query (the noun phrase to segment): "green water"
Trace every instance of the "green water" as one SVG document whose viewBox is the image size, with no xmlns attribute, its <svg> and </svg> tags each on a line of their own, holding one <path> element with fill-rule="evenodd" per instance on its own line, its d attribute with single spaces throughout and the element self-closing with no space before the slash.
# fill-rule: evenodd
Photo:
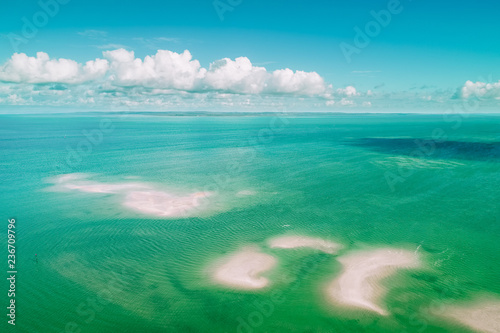
<svg viewBox="0 0 500 333">
<path fill-rule="evenodd" d="M 0 116 L 0 167 L 1 257 L 7 272 L 7 220 L 16 218 L 16 327 L 7 324 L 7 281 L 1 284 L 2 303 L 1 332 L 177 332 L 282 332 L 472 332 L 439 316 L 442 307 L 486 295 L 500 298 L 500 204 L 500 116 L 469 116 L 459 123 L 437 116 L 371 115 L 344 115 L 317 117 L 183 117 L 55 116 Z M 345 245 L 340 255 L 358 249 L 393 247 L 419 252 L 425 265 L 420 269 L 400 271 L 383 281 L 388 293 L 379 301 L 390 312 L 389 316 L 332 306 L 325 300 L 324 285 L 342 269 L 335 256 L 308 250 L 272 250 L 265 246 L 267 238 L 285 234 L 298 234 L 325 238 Z M 181 192 L 208 190 L 216 192 L 209 207 L 196 217 L 172 219 L 158 218 L 127 210 L 116 195 L 49 191 L 49 178 L 68 173 L 85 173 L 104 183 L 139 181 Z M 214 284 L 206 271 L 215 260 L 248 244 L 255 244 L 279 259 L 278 267 L 267 275 L 272 285 L 260 291 L 237 291 Z M 81 132 L 97 130 L 102 119 L 110 119 L 113 129 L 103 134 L 102 141 L 91 145 L 92 151 L 68 162 L 68 146 L 75 150 L 86 138 Z M 418 145 L 415 139 L 429 140 L 435 133 L 445 134 L 447 138 Z M 280 302 L 272 300 L 275 291 L 281 292 Z M 236 195 L 243 190 L 255 195 Z M 255 304 L 265 304 L 262 311 Z"/>
</svg>

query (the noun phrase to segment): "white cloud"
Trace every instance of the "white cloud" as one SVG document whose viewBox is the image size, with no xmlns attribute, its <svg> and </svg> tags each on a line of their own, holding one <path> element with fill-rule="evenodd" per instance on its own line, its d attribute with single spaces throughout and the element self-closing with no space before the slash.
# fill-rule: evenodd
<svg viewBox="0 0 500 333">
<path fill-rule="evenodd" d="M 344 106 L 350 106 L 354 105 L 354 101 L 346 99 L 347 98 L 343 98 L 340 100 L 340 104 Z"/>
<path fill-rule="evenodd" d="M 7 96 L 7 102 L 12 105 L 20 105 L 27 104 L 27 102 L 23 97 L 19 96 L 16 94 L 12 94 Z"/>
<path fill-rule="evenodd" d="M 124 49 L 103 52 L 104 57 L 110 60 L 110 79 L 115 85 L 122 86 L 142 86 L 152 88 L 170 88 L 182 90 L 190 90 L 194 89 L 199 80 L 204 76 L 206 70 L 201 67 L 199 61 L 193 60 L 190 52 L 186 50 L 180 54 L 166 50 L 159 50 L 154 56 L 146 56 L 143 60 L 135 57 L 133 51 L 128 51 Z"/>
<path fill-rule="evenodd" d="M 103 57 L 83 63 L 70 59 L 56 59 L 43 52 L 38 52 L 35 57 L 17 53 L 0 66 L 0 97 L 3 104 L 60 105 L 113 105 L 136 106 L 145 105 L 170 107 L 198 105 L 205 108 L 207 103 L 245 108 L 260 105 L 266 107 L 282 107 L 286 104 L 281 98 L 288 98 L 291 106 L 302 107 L 313 99 L 323 104 L 327 100 L 332 100 L 328 105 L 332 104 L 335 93 L 331 85 L 327 85 L 322 77 L 315 72 L 294 71 L 288 68 L 269 71 L 264 67 L 254 66 L 247 57 L 239 57 L 235 59 L 224 58 L 211 63 L 208 68 L 203 68 L 188 50 L 178 53 L 167 50 L 159 50 L 156 54 L 137 59 L 133 51 L 122 49 L 103 51 Z M 358 96 L 354 87 L 345 87 L 343 94 L 348 97 Z"/>
<path fill-rule="evenodd" d="M 358 93 L 355 87 L 351 86 L 346 86 L 348 87 L 337 89 L 337 94 L 344 96 L 351 97 L 360 95 L 360 93 Z"/>
<path fill-rule="evenodd" d="M 464 98 L 476 97 L 479 98 L 489 98 L 500 99 L 500 81 L 495 83 L 488 83 L 477 81 L 479 82 L 473 82 L 469 80 L 464 85 L 461 89 L 461 97 Z"/>
<path fill-rule="evenodd" d="M 320 75 L 315 72 L 293 71 L 287 68 L 282 70 L 277 70 L 272 73 L 272 77 L 270 81 L 270 91 L 274 92 L 289 93 L 311 95 L 317 95 L 323 93 L 326 89 L 324 80 Z"/>
<path fill-rule="evenodd" d="M 267 70 L 263 67 L 257 67 L 253 66 L 248 58 L 244 57 L 240 57 L 233 60 L 226 58 L 213 62 L 206 73 L 204 80 L 204 82 L 209 89 L 211 89 L 253 94 L 260 93 L 266 88 L 267 82 Z"/>
<path fill-rule="evenodd" d="M 326 90 L 325 83 L 321 76 L 315 72 L 293 71 L 289 69 L 276 70 L 270 74 L 264 67 L 253 66 L 249 59 L 245 57 L 240 57 L 233 60 L 226 58 L 217 61 L 211 64 L 204 80 L 205 85 L 208 89 L 223 90 L 241 93 L 251 94 L 266 93 L 276 93 L 302 95 L 317 95 L 322 93 Z"/>
<path fill-rule="evenodd" d="M 134 52 L 121 49 L 103 52 L 104 57 L 110 61 L 110 80 L 117 86 L 142 86 L 151 88 L 172 89 L 191 91 L 209 91 L 213 90 L 234 93 L 248 94 L 275 93 L 302 95 L 318 95 L 325 92 L 326 88 L 323 78 L 315 72 L 293 71 L 289 69 L 276 70 L 270 74 L 264 67 L 254 66 L 247 57 L 239 57 L 234 60 L 227 58 L 220 59 L 211 63 L 208 69 L 202 68 L 198 60 L 193 60 L 191 53 L 187 49 L 181 54 L 166 50 L 159 50 L 156 55 L 146 56 L 143 60 L 135 57 Z"/>
<path fill-rule="evenodd" d="M 109 44 L 95 45 L 93 45 L 99 49 L 108 50 L 124 48 L 128 47 L 127 46 L 120 44 L 111 43 Z"/>
<path fill-rule="evenodd" d="M 67 59 L 50 59 L 47 53 L 42 52 L 38 52 L 36 57 L 29 57 L 23 53 L 15 53 L 4 65 L 0 66 L 0 81 L 6 82 L 21 83 L 81 83 L 87 81 L 94 80 L 104 75 L 108 69 L 108 61 L 101 59 L 97 59 L 93 61 L 89 61 L 84 65 L 80 64 L 73 60 Z"/>
</svg>

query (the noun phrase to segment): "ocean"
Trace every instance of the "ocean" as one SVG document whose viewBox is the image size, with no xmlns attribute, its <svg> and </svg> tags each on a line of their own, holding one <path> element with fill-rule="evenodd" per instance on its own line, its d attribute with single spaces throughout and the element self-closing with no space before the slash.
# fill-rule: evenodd
<svg viewBox="0 0 500 333">
<path fill-rule="evenodd" d="M 429 332 L 475 332 L 472 328 L 446 316 L 455 305 L 468 305 L 482 299 L 500 300 L 500 117 L 492 115 L 449 116 L 437 115 L 372 114 L 224 116 L 176 116 L 92 114 L 57 114 L 49 115 L 0 115 L 0 208 L 3 222 L 0 230 L 4 275 L 8 277 L 7 257 L 8 221 L 15 218 L 16 277 L 15 292 L 15 327 L 7 323 L 9 280 L 1 284 L 2 308 L 1 332 Z M 388 312 L 384 315 L 364 309 L 340 306 L 329 301 L 325 286 L 342 272 L 340 257 L 358 251 L 372 251 L 380 248 L 401 249 L 418 255 L 420 267 L 395 270 L 376 284 L 377 302 Z M 212 278 L 214 263 L 250 245 L 276 258 L 276 266 L 264 274 L 269 282 L 264 288 L 247 290 L 220 284 Z M 269 239 L 284 235 L 296 235 L 319 238 L 343 245 L 336 254 L 304 248 L 278 249 L 269 247 Z M 165 209 L 165 200 L 178 208 Z M 490 326 L 490 332 L 500 332 L 500 327 Z M 191 208 L 188 199 L 198 204 Z"/>
</svg>

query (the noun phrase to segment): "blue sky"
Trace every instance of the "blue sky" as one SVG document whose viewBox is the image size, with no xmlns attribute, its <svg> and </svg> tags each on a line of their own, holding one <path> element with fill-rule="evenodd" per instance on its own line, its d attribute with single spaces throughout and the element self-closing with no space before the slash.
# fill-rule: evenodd
<svg viewBox="0 0 500 333">
<path fill-rule="evenodd" d="M 403 109 L 439 111 L 463 98 L 479 98 L 486 108 L 495 109 L 500 101 L 500 80 L 499 3 L 491 1 L 465 2 L 415 0 L 365 1 L 283 1 L 237 0 L 203 1 L 147 1 L 139 2 L 79 0 L 43 0 L 39 2 L 8 2 L 0 5 L 3 15 L 0 25 L 0 106 L 43 106 L 47 108 L 109 108 L 111 98 L 102 98 L 103 84 L 108 92 L 116 87 L 120 92 L 120 103 L 114 103 L 115 108 L 129 98 L 128 107 L 155 109 L 194 109 L 223 107 L 217 102 L 223 100 L 224 108 L 236 110 L 281 107 L 290 109 L 317 110 Z M 248 58 L 254 67 L 265 67 L 267 78 L 253 70 L 241 75 L 240 63 L 227 65 L 225 74 L 213 75 L 211 81 L 203 78 L 188 87 L 174 83 L 164 77 L 152 79 L 139 73 L 133 81 L 123 81 L 126 70 L 121 67 L 121 72 L 113 72 L 112 60 L 108 59 L 110 69 L 97 78 L 93 76 L 84 82 L 66 76 L 62 79 L 40 72 L 29 72 L 19 76 L 11 71 L 29 64 L 29 60 L 16 59 L 18 67 L 8 63 L 15 52 L 37 58 L 37 52 L 47 53 L 50 59 L 70 59 L 82 66 L 89 60 L 104 59 L 103 52 L 121 48 L 134 52 L 134 58 L 156 55 L 157 50 L 167 50 L 179 54 L 188 49 L 193 60 L 199 61 L 200 68 L 210 70 L 210 65 L 221 59 Z M 58 83 L 73 96 L 92 90 L 92 103 L 81 103 L 67 99 L 61 105 L 47 91 Z M 347 45 L 355 47 L 356 26 L 365 34 L 367 25 L 379 26 L 348 60 L 340 47 Z M 283 69 L 318 74 L 324 82 L 324 88 L 307 89 L 306 85 L 320 85 L 312 75 L 284 76 Z M 136 87 L 143 85 L 148 91 L 155 89 L 155 104 L 145 104 L 144 93 Z M 377 23 L 373 15 L 382 11 L 391 15 L 388 24 Z M 27 36 L 26 24 L 33 24 L 37 31 Z M 110 77 L 117 77 L 115 81 L 105 82 Z M 232 84 L 224 84 L 219 80 L 229 80 Z M 157 102 L 170 98 L 170 103 Z M 392 14 L 389 8 L 398 8 Z M 30 77 L 39 75 L 45 79 Z M 355 87 L 354 92 L 346 87 Z"/>
</svg>

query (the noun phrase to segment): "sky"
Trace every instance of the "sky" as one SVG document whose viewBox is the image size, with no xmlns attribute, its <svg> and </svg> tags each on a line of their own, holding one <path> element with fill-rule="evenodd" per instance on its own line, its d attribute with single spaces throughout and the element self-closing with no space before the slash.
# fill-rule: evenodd
<svg viewBox="0 0 500 333">
<path fill-rule="evenodd" d="M 150 1 L 41 0 L 3 2 L 0 7 L 0 112 L 106 110 L 315 111 L 368 112 L 445 112 L 450 109 L 462 109 L 466 112 L 497 112 L 500 101 L 500 36 L 499 3 L 492 1 L 364 0 L 342 1 L 268 1 L 254 0 Z"/>
</svg>

